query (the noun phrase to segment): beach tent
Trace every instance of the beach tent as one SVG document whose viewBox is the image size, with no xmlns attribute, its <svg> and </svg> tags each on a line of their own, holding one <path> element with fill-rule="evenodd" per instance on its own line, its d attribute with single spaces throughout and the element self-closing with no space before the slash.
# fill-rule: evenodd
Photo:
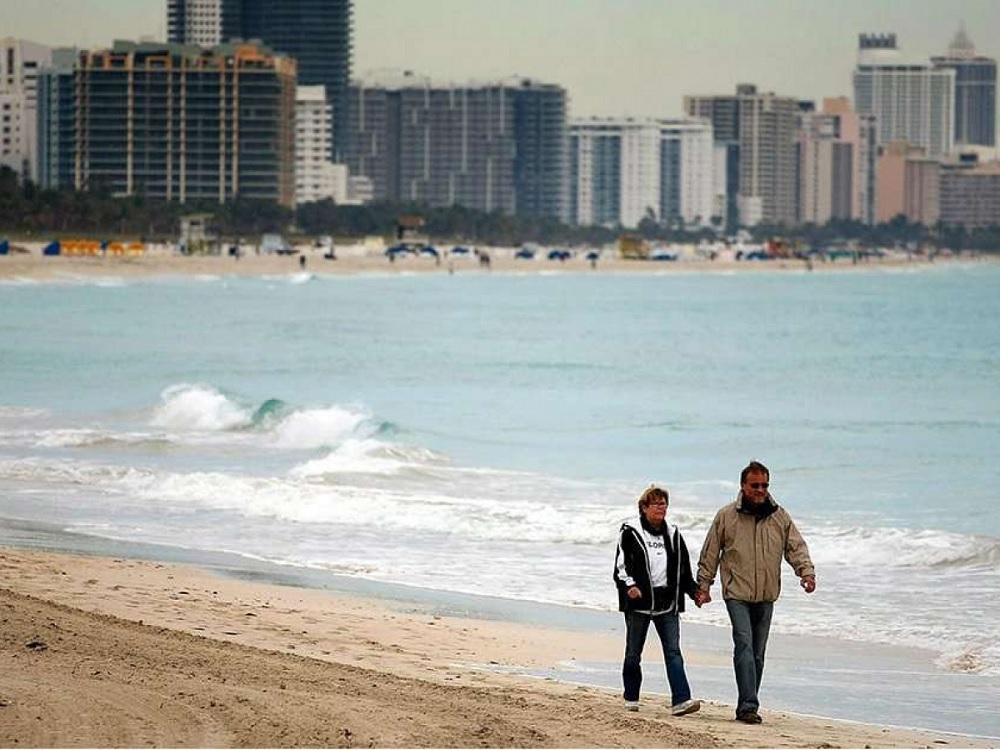
<svg viewBox="0 0 1000 750">
<path fill-rule="evenodd" d="M 9 252 L 9 240 L 5 239 L 0 242 L 0 255 L 7 255 Z"/>
<path fill-rule="evenodd" d="M 60 245 L 59 241 L 53 241 L 46 245 L 43 249 L 43 256 L 56 256 L 60 255 Z"/>
</svg>

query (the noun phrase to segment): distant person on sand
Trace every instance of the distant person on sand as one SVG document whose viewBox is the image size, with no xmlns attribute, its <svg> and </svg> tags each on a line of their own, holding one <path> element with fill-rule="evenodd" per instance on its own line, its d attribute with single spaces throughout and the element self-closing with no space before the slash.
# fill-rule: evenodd
<svg viewBox="0 0 1000 750">
<path fill-rule="evenodd" d="M 718 511 L 704 542 L 698 566 L 698 591 L 694 599 L 699 606 L 711 601 L 710 588 L 721 565 L 722 591 L 731 624 L 734 647 L 733 661 L 738 692 L 735 720 L 749 724 L 760 724 L 759 693 L 774 602 L 780 595 L 782 557 L 789 562 L 807 594 L 815 590 L 815 572 L 806 543 L 786 510 L 778 505 L 769 492 L 769 469 L 757 461 L 751 461 L 741 474 L 741 488 L 735 500 Z"/>
<path fill-rule="evenodd" d="M 626 647 L 622 673 L 625 706 L 628 711 L 638 711 L 642 678 L 641 659 L 650 623 L 654 625 L 662 647 L 667 677 L 671 692 L 671 713 L 677 717 L 700 710 L 700 701 L 692 699 L 680 647 L 680 615 L 685 609 L 685 595 L 694 598 L 698 588 L 692 575 L 687 547 L 677 527 L 667 523 L 666 519 L 669 496 L 667 490 L 654 485 L 643 492 L 638 501 L 638 516 L 621 525 L 615 558 L 614 579 L 618 590 L 619 608 L 624 614 L 626 629 Z"/>
<path fill-rule="evenodd" d="M 300 255 L 299 260 L 299 264 L 301 269 L 305 269 L 307 262 L 305 255 Z"/>
</svg>

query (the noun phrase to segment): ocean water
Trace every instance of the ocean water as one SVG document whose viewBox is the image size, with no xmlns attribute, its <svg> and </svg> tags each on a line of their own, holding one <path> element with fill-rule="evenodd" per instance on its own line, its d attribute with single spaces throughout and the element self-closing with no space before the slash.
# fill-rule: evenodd
<svg viewBox="0 0 1000 750">
<path fill-rule="evenodd" d="M 789 570 L 773 631 L 931 650 L 936 668 L 995 686 L 1000 680 L 1000 507 L 996 501 L 1000 478 L 1000 264 L 972 262 L 839 272 L 494 274 L 163 278 L 142 280 L 65 278 L 53 283 L 0 282 L 0 525 L 38 523 L 99 539 L 157 544 L 430 589 L 607 610 L 617 607 L 610 569 L 618 526 L 650 481 L 671 489 L 670 520 L 681 527 L 695 558 L 715 511 L 735 495 L 741 467 L 754 458 L 770 466 L 772 493 L 793 515 L 808 542 L 818 571 L 818 592 L 803 596 Z M 685 616 L 690 622 L 724 625 L 725 609 L 717 603 Z"/>
</svg>

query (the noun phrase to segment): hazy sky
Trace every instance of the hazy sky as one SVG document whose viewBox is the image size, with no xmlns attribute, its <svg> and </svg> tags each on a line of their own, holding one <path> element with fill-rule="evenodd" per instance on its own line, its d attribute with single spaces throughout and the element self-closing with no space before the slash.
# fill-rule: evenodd
<svg viewBox="0 0 1000 750">
<path fill-rule="evenodd" d="M 683 94 L 730 94 L 738 82 L 756 83 L 760 90 L 806 99 L 850 94 L 859 32 L 896 32 L 902 52 L 918 61 L 944 52 L 962 21 L 981 55 L 1000 58 L 1000 0 L 502 0 L 354 0 L 354 75 L 384 69 L 408 69 L 442 83 L 524 76 L 565 86 L 570 98 L 570 116 L 679 116 Z M 0 0 L 0 34 L 52 45 L 105 46 L 114 39 L 165 38 L 165 0 Z"/>
</svg>

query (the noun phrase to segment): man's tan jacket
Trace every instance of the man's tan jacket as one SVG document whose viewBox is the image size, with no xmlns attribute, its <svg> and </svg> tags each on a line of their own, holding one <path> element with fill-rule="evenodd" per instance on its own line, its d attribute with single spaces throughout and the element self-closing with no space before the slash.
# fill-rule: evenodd
<svg viewBox="0 0 1000 750">
<path fill-rule="evenodd" d="M 779 597 L 781 584 L 781 560 L 786 559 L 799 577 L 814 575 L 814 569 L 806 543 L 788 513 L 768 495 L 768 515 L 761 517 L 742 510 L 743 497 L 741 492 L 735 500 L 718 511 L 703 545 L 698 566 L 698 585 L 700 590 L 709 590 L 721 565 L 722 598 L 750 602 L 773 602 Z"/>
</svg>

